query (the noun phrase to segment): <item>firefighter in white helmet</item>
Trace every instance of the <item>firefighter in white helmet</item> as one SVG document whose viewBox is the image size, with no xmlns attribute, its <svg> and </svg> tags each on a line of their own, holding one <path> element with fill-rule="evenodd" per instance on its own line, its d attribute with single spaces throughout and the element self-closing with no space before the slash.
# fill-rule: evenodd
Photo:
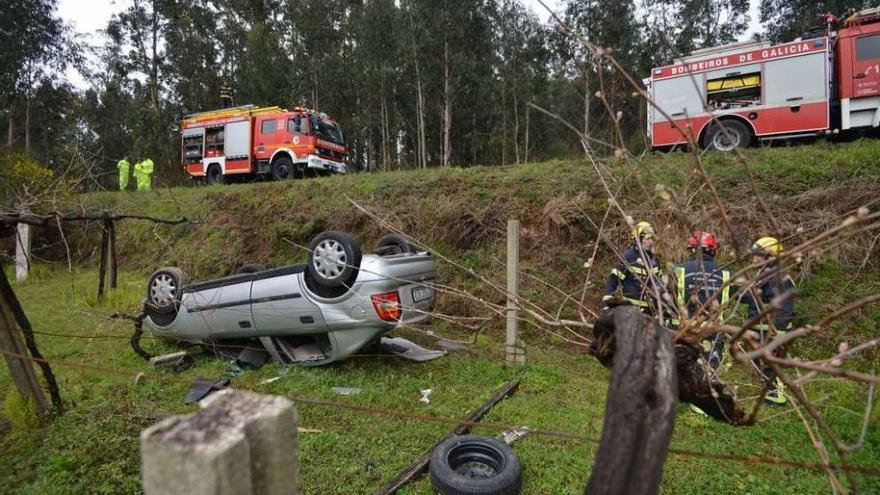
<svg viewBox="0 0 880 495">
<path fill-rule="evenodd" d="M 632 231 L 634 243 L 624 251 L 621 262 L 612 270 L 608 278 L 604 289 L 603 304 L 603 311 L 608 310 L 614 303 L 635 305 L 645 313 L 654 314 L 655 300 L 654 287 L 660 288 L 660 261 L 653 251 L 656 234 L 652 225 L 646 221 L 641 221 L 636 224 Z"/>
<path fill-rule="evenodd" d="M 752 262 L 760 267 L 754 279 L 754 287 L 743 295 L 742 300 L 748 305 L 748 318 L 754 317 L 777 297 L 784 296 L 779 308 L 767 319 L 763 319 L 754 327 L 760 334 L 761 344 L 765 343 L 776 334 L 784 333 L 791 328 L 794 311 L 794 303 L 793 292 L 795 288 L 794 281 L 779 263 L 778 258 L 783 253 L 783 247 L 780 241 L 773 237 L 763 237 L 754 242 L 750 250 L 753 256 Z M 776 405 L 781 405 L 787 402 L 782 384 L 771 367 L 764 365 L 763 373 L 767 380 L 768 391 L 764 401 Z M 784 357 L 786 349 L 782 346 L 773 351 L 774 356 Z"/>
</svg>

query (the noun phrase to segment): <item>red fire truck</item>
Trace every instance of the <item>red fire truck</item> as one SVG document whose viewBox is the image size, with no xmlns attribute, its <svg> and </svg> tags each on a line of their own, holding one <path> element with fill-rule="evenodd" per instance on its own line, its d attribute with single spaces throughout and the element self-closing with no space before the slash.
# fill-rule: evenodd
<svg viewBox="0 0 880 495">
<path fill-rule="evenodd" d="M 345 173 L 347 153 L 341 131 L 335 122 L 325 114 L 299 107 L 289 111 L 278 107 L 260 107 L 248 105 L 187 115 L 182 122 L 181 159 L 186 172 L 194 178 L 212 184 L 223 182 L 228 176 L 269 175 L 275 180 L 298 178 L 313 174 Z"/>
<path fill-rule="evenodd" d="M 728 151 L 738 147 L 746 147 L 760 140 L 801 138 L 834 133 L 874 130 L 880 125 L 880 7 L 859 12 L 839 23 L 832 15 L 825 16 L 826 28 L 813 37 L 807 35 L 792 42 L 773 46 L 765 42 L 744 42 L 696 51 L 672 65 L 653 69 L 651 78 L 644 80 L 649 94 L 662 111 L 649 106 L 647 127 L 653 147 L 666 149 L 687 143 L 684 133 L 689 134 L 702 148 Z"/>
</svg>

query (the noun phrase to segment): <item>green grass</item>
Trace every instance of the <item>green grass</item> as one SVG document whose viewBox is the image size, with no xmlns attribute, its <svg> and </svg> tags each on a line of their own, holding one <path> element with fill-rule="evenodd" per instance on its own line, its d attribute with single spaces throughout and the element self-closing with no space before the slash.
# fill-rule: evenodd
<svg viewBox="0 0 880 495">
<path fill-rule="evenodd" d="M 41 233 L 52 245 L 38 254 L 61 264 L 36 264 L 31 279 L 15 287 L 37 331 L 92 336 L 88 339 L 37 336 L 42 351 L 48 358 L 102 367 L 109 371 L 55 365 L 68 412 L 37 429 L 0 433 L 0 493 L 137 493 L 139 489 L 138 432 L 167 415 L 194 411 L 182 403 L 188 386 L 177 380 L 223 375 L 229 364 L 206 357 L 180 376 L 150 369 L 127 346 L 132 324 L 106 319 L 111 312 L 136 312 L 148 273 L 160 266 L 179 265 L 196 280 L 230 273 L 247 261 L 274 265 L 302 261 L 311 236 L 327 228 L 351 231 L 366 248 L 386 230 L 350 205 L 346 195 L 472 271 L 502 281 L 505 221 L 513 217 L 523 220 L 522 270 L 579 296 L 593 244 L 608 201 L 592 166 L 578 161 L 553 161 L 510 167 L 449 168 L 323 178 L 303 181 L 162 189 L 146 193 L 97 193 L 74 198 L 73 206 L 174 218 L 185 215 L 192 223 L 170 226 L 132 220 L 119 223 L 120 287 L 100 303 L 95 299 L 97 225 L 72 228 L 65 232 L 77 269 L 67 273 L 64 244 L 50 228 Z M 323 368 L 283 368 L 275 364 L 233 378 L 233 386 L 292 397 L 309 397 L 445 418 L 462 418 L 516 372 L 503 366 L 502 323 L 496 319 L 469 352 L 422 365 L 390 359 L 357 358 Z M 777 213 L 789 246 L 839 222 L 839 215 L 878 196 L 880 177 L 880 140 L 844 144 L 749 150 L 746 154 L 764 201 Z M 300 404 L 301 426 L 322 431 L 300 435 L 301 482 L 305 493 L 371 493 L 452 429 L 448 425 Z M 490 411 L 487 422 L 547 429 L 597 437 L 601 432 L 608 373 L 594 359 L 565 346 L 537 327 L 525 325 L 521 332 L 530 352 L 519 392 Z M 662 227 L 661 253 L 665 261 L 680 261 L 687 230 L 698 224 L 720 233 L 724 261 L 732 257 L 730 233 L 721 227 L 712 198 L 695 175 L 690 154 L 672 153 L 629 162 L 609 162 L 624 209 L 655 220 Z M 665 464 L 663 494 L 793 494 L 830 492 L 826 477 L 816 471 L 671 455 Z M 805 461 L 819 460 L 799 418 L 792 410 L 767 410 L 758 426 L 735 428 L 705 419 L 681 408 L 673 437 L 673 447 L 722 454 L 772 456 Z M 797 313 L 804 322 L 815 321 L 834 307 L 880 290 L 880 266 L 875 255 L 862 264 L 872 238 L 863 235 L 833 249 L 820 252 L 792 272 L 799 282 Z M 580 493 L 587 481 L 597 445 L 590 442 L 530 435 L 514 445 L 525 466 L 525 494 Z M 747 241 L 768 232 L 768 222 L 753 197 L 745 168 L 730 157 L 709 153 L 704 161 L 739 234 Z M 857 438 L 867 388 L 827 378 L 810 384 L 807 392 L 843 439 Z M 818 335 L 795 343 L 791 352 L 808 360 L 829 355 L 842 343 L 859 343 L 880 332 L 880 304 L 848 317 Z M 445 283 L 501 305 L 504 297 L 467 273 L 442 262 L 438 276 Z M 563 300 L 555 289 L 523 276 L 521 294 L 553 313 Z M 597 308 L 600 289 L 615 256 L 611 247 L 601 242 L 586 301 Z M 864 447 L 852 457 L 855 464 L 880 467 L 880 430 L 876 411 Z M 437 306 L 441 312 L 463 316 L 487 316 L 486 311 L 472 302 L 445 295 Z M 628 229 L 618 214 L 611 214 L 603 234 L 615 242 L 625 243 Z M 757 394 L 746 370 L 735 367 L 730 374 L 743 398 Z M 662 183 L 677 201 L 691 206 L 683 212 L 653 196 L 654 185 Z M 875 351 L 847 365 L 868 372 L 880 365 L 880 353 Z M 880 478 L 862 477 L 862 493 L 880 493 Z M 331 386 L 361 387 L 362 394 L 345 398 L 331 392 Z M 465 333 L 438 323 L 432 329 L 439 334 L 466 339 Z M 7 398 L 11 387 L 6 369 L 0 370 L 0 399 Z M 150 340 L 144 345 L 154 353 L 177 349 L 169 344 Z M 407 488 L 404 493 L 431 493 L 425 479 Z M 419 403 L 419 389 L 434 389 L 430 405 Z M 154 376 L 136 385 L 133 377 L 141 371 Z M 401 335 L 426 343 L 421 334 L 401 330 Z M 575 317 L 571 304 L 563 309 L 563 316 Z M 268 385 L 259 382 L 276 375 L 283 378 Z"/>
<path fill-rule="evenodd" d="M 135 272 L 122 272 L 119 287 L 102 304 L 94 301 L 95 271 L 39 270 L 36 277 L 14 286 L 37 332 L 89 335 L 90 339 L 37 336 L 42 352 L 51 359 L 70 361 L 109 369 L 114 372 L 55 365 L 68 412 L 38 429 L 8 432 L 0 438 L 0 475 L 6 493 L 44 494 L 67 493 L 137 493 L 139 489 L 138 433 L 165 415 L 189 412 L 196 408 L 182 404 L 188 386 L 175 380 L 222 375 L 229 365 L 214 358 L 199 358 L 195 367 L 179 375 L 151 369 L 127 347 L 131 324 L 105 319 L 113 311 L 134 311 L 147 275 Z M 282 367 L 274 363 L 232 378 L 235 387 L 291 397 L 308 397 L 445 418 L 462 418 L 516 372 L 503 366 L 502 338 L 493 330 L 466 354 L 454 354 L 423 365 L 392 359 L 358 358 L 322 368 Z M 302 427 L 322 430 L 299 436 L 303 493 L 369 493 L 375 491 L 451 429 L 449 425 L 301 404 L 298 408 Z M 486 422 L 546 429 L 596 437 L 601 434 L 608 374 L 593 358 L 556 348 L 541 333 L 527 336 L 529 354 L 519 391 L 489 412 Z M 777 466 L 748 466 L 733 462 L 671 455 L 666 462 L 662 493 L 775 494 L 827 493 L 828 485 L 821 473 Z M 676 448 L 737 455 L 773 456 L 814 462 L 818 458 L 796 414 L 789 412 L 753 427 L 734 428 L 697 416 L 681 407 L 672 443 Z M 529 435 L 514 445 L 525 466 L 525 494 L 579 493 L 585 485 L 597 446 L 590 442 Z M 829 379 L 810 385 L 807 392 L 821 402 L 820 410 L 845 438 L 855 438 L 866 392 L 857 386 Z M 862 465 L 880 466 L 880 433 L 874 420 L 864 447 L 852 460 Z M 403 493 L 431 494 L 429 482 L 425 478 L 407 488 Z M 333 386 L 361 387 L 361 395 L 342 397 L 330 391 Z M 863 493 L 880 491 L 880 478 L 862 478 Z M 150 340 L 144 346 L 155 353 L 175 349 L 171 344 Z M 419 403 L 419 389 L 433 388 L 430 405 Z M 0 372 L 0 393 L 7 393 L 10 386 L 6 370 Z M 150 376 L 136 385 L 133 377 L 141 371 Z M 262 386 L 260 381 L 279 375 L 282 379 Z M 478 433 L 497 434 L 494 429 L 476 428 Z M 418 341 L 416 333 L 400 332 Z M 740 395 L 754 394 L 743 386 Z"/>
</svg>

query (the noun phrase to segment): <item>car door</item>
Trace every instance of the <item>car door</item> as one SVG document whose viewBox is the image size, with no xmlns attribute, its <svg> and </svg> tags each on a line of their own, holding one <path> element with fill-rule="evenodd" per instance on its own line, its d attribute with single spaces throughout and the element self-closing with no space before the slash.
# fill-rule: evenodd
<svg viewBox="0 0 880 495">
<path fill-rule="evenodd" d="M 302 273 L 289 273 L 296 270 L 279 269 L 270 271 L 254 279 L 251 295 L 252 303 L 251 309 L 257 332 L 261 335 L 287 335 L 320 333 L 326 331 L 323 318 L 318 307 L 303 295 Z"/>
<path fill-rule="evenodd" d="M 199 328 L 202 335 L 223 338 L 233 338 L 253 335 L 254 325 L 251 310 L 251 279 L 246 276 L 237 275 L 229 277 L 197 283 L 187 287 L 182 310 L 187 312 L 186 323 L 193 328 L 186 329 L 189 334 Z"/>
<path fill-rule="evenodd" d="M 858 98 L 872 96 L 880 94 L 880 33 L 856 37 L 854 41 L 855 48 L 852 52 L 853 97 Z"/>
</svg>

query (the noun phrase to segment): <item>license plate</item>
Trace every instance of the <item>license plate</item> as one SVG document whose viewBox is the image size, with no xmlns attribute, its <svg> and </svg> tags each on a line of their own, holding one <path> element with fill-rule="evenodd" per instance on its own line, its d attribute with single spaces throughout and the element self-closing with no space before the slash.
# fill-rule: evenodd
<svg viewBox="0 0 880 495">
<path fill-rule="evenodd" d="M 419 286 L 412 289 L 412 298 L 414 302 L 419 302 L 428 299 L 432 298 L 434 294 L 434 289 L 431 287 Z"/>
</svg>

